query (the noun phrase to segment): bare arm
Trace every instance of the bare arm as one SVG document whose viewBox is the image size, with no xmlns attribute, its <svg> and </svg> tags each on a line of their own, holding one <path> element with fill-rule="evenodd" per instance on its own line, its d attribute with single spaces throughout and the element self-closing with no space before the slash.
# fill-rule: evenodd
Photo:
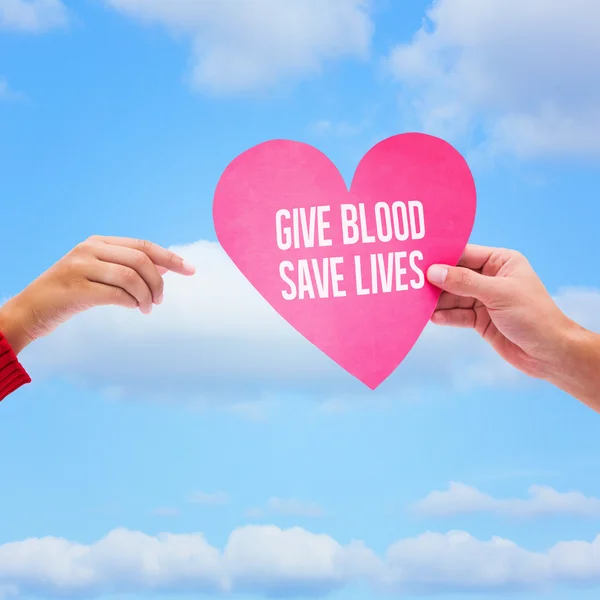
<svg viewBox="0 0 600 600">
<path fill-rule="evenodd" d="M 558 307 L 525 257 L 516 251 L 468 245 L 457 267 L 434 265 L 428 271 L 428 280 L 443 290 L 432 318 L 432 322 L 442 325 L 474 328 L 494 349 L 505 360 L 528 375 L 548 381 L 600 413 L 600 335 L 590 332 L 568 318 Z"/>
<path fill-rule="evenodd" d="M 564 344 L 554 367 L 545 379 L 600 413 L 600 335 L 589 331 L 574 323 L 572 327 L 563 332 Z"/>
<path fill-rule="evenodd" d="M 150 314 L 153 305 L 162 303 L 164 284 L 162 276 L 168 270 L 183 275 L 192 275 L 195 270 L 181 258 L 168 250 L 147 241 L 127 238 L 93 236 L 76 247 L 20 293 L 0 307 L 0 400 L 31 380 L 16 357 L 31 342 L 50 333 L 61 324 L 80 312 L 102 305 L 116 305 L 140 310 L 143 314 Z"/>
</svg>

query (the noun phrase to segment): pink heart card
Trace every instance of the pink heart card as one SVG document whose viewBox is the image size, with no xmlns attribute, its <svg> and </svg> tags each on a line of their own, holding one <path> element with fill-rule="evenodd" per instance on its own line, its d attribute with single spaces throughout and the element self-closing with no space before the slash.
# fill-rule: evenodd
<svg viewBox="0 0 600 600">
<path fill-rule="evenodd" d="M 349 191 L 339 171 L 323 153 L 308 144 L 284 140 L 269 141 L 253 147 L 234 159 L 225 170 L 215 190 L 213 211 L 216 234 L 225 252 L 266 301 L 303 336 L 372 390 L 379 386 L 407 356 L 429 321 L 441 292 L 425 280 L 428 267 L 436 263 L 456 265 L 468 241 L 475 220 L 476 190 L 471 171 L 459 152 L 442 139 L 419 133 L 407 133 L 391 137 L 375 145 L 359 162 Z"/>
</svg>

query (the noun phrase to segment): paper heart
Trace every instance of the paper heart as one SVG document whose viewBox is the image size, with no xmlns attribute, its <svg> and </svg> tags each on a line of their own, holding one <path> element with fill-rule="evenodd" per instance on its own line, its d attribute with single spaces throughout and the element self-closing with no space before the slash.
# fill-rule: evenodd
<svg viewBox="0 0 600 600">
<path fill-rule="evenodd" d="M 307 144 L 283 140 L 270 141 L 251 148 L 233 160 L 222 175 L 215 192 L 213 211 L 216 234 L 223 248 L 242 273 L 275 310 L 314 345 L 373 390 L 394 371 L 414 345 L 434 311 L 440 292 L 424 278 L 428 267 L 433 263 L 457 264 L 471 233 L 476 211 L 476 189 L 468 164 L 452 146 L 438 138 L 412 132 L 391 137 L 375 145 L 363 158 L 356 170 L 349 192 L 336 166 L 321 152 Z"/>
</svg>

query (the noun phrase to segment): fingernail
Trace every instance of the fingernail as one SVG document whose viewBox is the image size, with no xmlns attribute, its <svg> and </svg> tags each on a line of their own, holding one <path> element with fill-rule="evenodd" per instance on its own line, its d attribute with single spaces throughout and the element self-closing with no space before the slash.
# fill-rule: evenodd
<svg viewBox="0 0 600 600">
<path fill-rule="evenodd" d="M 448 268 L 442 265 L 432 265 L 427 272 L 427 277 L 429 281 L 433 284 L 440 285 L 444 283 L 448 274 Z"/>
<path fill-rule="evenodd" d="M 194 266 L 185 260 L 183 262 L 183 268 L 191 274 L 195 273 L 196 269 L 195 266 Z"/>
<path fill-rule="evenodd" d="M 163 302 L 164 296 L 164 294 L 162 293 L 157 297 L 156 302 L 156 304 L 159 305 Z"/>
</svg>

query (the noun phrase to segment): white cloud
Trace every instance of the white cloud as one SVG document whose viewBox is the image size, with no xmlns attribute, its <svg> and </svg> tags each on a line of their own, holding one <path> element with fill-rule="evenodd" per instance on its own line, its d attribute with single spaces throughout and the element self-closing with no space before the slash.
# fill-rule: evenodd
<svg viewBox="0 0 600 600">
<path fill-rule="evenodd" d="M 425 592 L 476 591 L 486 592 L 513 589 L 534 589 L 562 582 L 557 574 L 561 564 L 565 562 L 565 553 L 561 555 L 559 564 L 554 563 L 555 546 L 546 553 L 529 551 L 506 539 L 494 537 L 488 541 L 480 541 L 466 532 L 456 531 L 446 534 L 426 533 L 414 538 L 400 541 L 391 546 L 386 555 L 386 587 L 401 591 Z M 580 561 L 588 560 L 588 554 L 593 555 L 600 545 L 600 537 L 592 543 L 585 543 L 585 551 Z M 591 580 L 598 580 L 600 573 L 599 569 L 593 574 L 589 574 Z M 581 583 L 587 582 L 582 578 Z"/>
<path fill-rule="evenodd" d="M 192 494 L 189 499 L 190 503 L 215 506 L 229 504 L 229 497 L 226 493 L 222 492 L 206 493 L 208 492 L 197 491 Z"/>
<path fill-rule="evenodd" d="M 600 4 L 595 0 L 550 1 L 542 0 L 439 0 L 429 9 L 425 23 L 410 43 L 397 46 L 388 56 L 388 66 L 399 80 L 418 93 L 414 104 L 422 129 L 449 137 L 456 137 L 482 129 L 493 149 L 511 151 L 521 156 L 544 155 L 600 155 L 600 80 L 595 59 L 600 53 L 600 39 L 597 34 L 600 23 Z"/>
<path fill-rule="evenodd" d="M 578 287 L 567 287 L 560 290 L 556 300 L 561 309 L 573 319 L 593 331 L 600 332 L 600 293 L 597 289 Z"/>
<path fill-rule="evenodd" d="M 114 307 L 96 309 L 79 315 L 62 326 L 52 335 L 33 344 L 22 353 L 23 362 L 36 380 L 46 375 L 61 376 L 109 391 L 113 397 L 185 402 L 200 406 L 228 406 L 235 412 L 252 400 L 270 407 L 275 393 L 314 392 L 327 401 L 342 401 L 368 393 L 370 398 L 413 396 L 428 389 L 460 390 L 488 386 L 510 385 L 526 380 L 511 367 L 502 362 L 474 332 L 428 326 L 407 359 L 380 389 L 373 394 L 307 341 L 276 313 L 238 271 L 217 243 L 201 241 L 186 247 L 174 248 L 199 268 L 194 278 L 165 275 L 165 301 L 148 316 Z M 559 293 L 556 300 L 585 325 L 600 331 L 600 291 L 571 288 Z"/>
<path fill-rule="evenodd" d="M 504 499 L 496 498 L 484 493 L 473 487 L 460 483 L 451 482 L 448 489 L 444 491 L 434 491 L 414 505 L 414 510 L 421 515 L 440 517 L 485 512 L 518 517 L 537 517 L 553 515 L 566 515 L 588 517 L 600 517 L 600 499 L 586 496 L 580 492 L 573 491 L 565 492 L 559 492 L 548 486 L 530 486 L 529 491 L 529 497 L 525 499 L 515 498 Z"/>
<path fill-rule="evenodd" d="M 6 80 L 0 79 L 0 101 L 27 101 L 28 98 L 27 95 L 22 92 L 13 90 L 9 84 Z"/>
<path fill-rule="evenodd" d="M 320 596 L 356 585 L 368 585 L 373 592 L 409 593 L 464 592 L 471 591 L 494 592 L 509 589 L 546 589 L 553 585 L 600 585 L 600 535 L 592 541 L 562 541 L 546 551 L 529 551 L 508 540 L 494 537 L 487 541 L 479 540 L 465 532 L 429 533 L 397 541 L 380 558 L 361 541 L 343 545 L 326 534 L 315 534 L 298 527 L 285 530 L 272 526 L 247 526 L 233 530 L 223 550 L 211 546 L 202 534 L 161 534 L 156 537 L 125 529 L 114 530 L 101 540 L 88 545 L 53 537 L 36 538 L 0 545 L 0 589 L 20 596 L 95 597 L 107 594 L 146 593 L 218 594 L 249 593 L 273 596 Z"/>
<path fill-rule="evenodd" d="M 61 0 L 0 0 L 0 31 L 12 31 L 33 34 L 40 33 L 66 25 L 68 21 L 68 12 Z M 23 93 L 12 90 L 7 81 L 0 79 L 0 100 L 21 100 L 27 98 Z"/>
<path fill-rule="evenodd" d="M 206 88 L 219 93 L 232 93 L 269 87 L 281 80 L 317 73 L 327 61 L 350 57 L 361 58 L 367 56 L 373 28 L 369 15 L 370 0 L 285 0 L 255 0 L 248 2 L 231 0 L 104 0 L 110 5 L 122 13 L 142 21 L 162 24 L 172 31 L 190 38 L 193 46 L 192 83 L 199 88 Z"/>
<path fill-rule="evenodd" d="M 0 30 L 8 30 L 29 33 L 39 33 L 65 25 L 68 21 L 68 13 L 64 4 L 59 0 L 0 0 Z"/>
</svg>

